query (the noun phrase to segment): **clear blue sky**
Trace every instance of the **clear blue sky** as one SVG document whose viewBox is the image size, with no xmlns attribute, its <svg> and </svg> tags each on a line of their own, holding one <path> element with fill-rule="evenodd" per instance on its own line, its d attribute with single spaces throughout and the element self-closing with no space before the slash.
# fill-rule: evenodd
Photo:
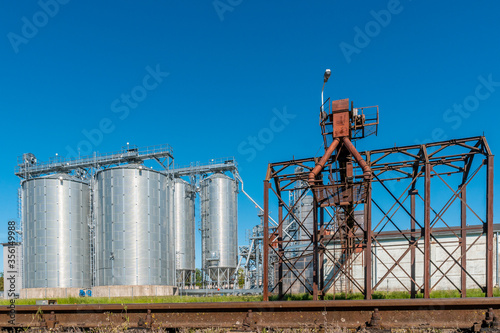
<svg viewBox="0 0 500 333">
<path fill-rule="evenodd" d="M 0 166 L 0 240 L 6 241 L 7 220 L 17 218 L 17 189 L 20 181 L 13 174 L 17 156 L 30 151 L 42 160 L 80 150 L 115 151 L 128 142 L 141 146 L 168 143 L 174 148 L 176 161 L 180 164 L 227 156 L 236 156 L 247 191 L 262 204 L 262 183 L 268 162 L 316 155 L 321 144 L 318 117 L 323 72 L 327 67 L 334 71 L 324 94 L 335 99 L 350 97 L 357 106 L 379 105 L 381 118 L 378 137 L 372 137 L 357 146 L 362 150 L 480 135 L 484 132 L 494 153 L 500 151 L 498 128 L 500 107 L 500 26 L 498 19 L 500 4 L 493 1 L 426 1 L 422 0 L 380 1 L 278 1 L 220 0 L 216 1 L 126 0 L 94 1 L 43 0 L 37 1 L 3 1 L 0 5 L 0 107 L 2 118 L 2 162 Z M 255 207 L 241 195 L 239 221 L 240 243 L 244 243 L 245 230 L 258 222 Z M 260 134 L 264 138 L 252 152 L 250 138 Z M 453 105 L 470 103 L 459 112 Z M 93 132 L 93 143 L 83 134 Z M 495 186 L 500 184 L 498 171 Z"/>
</svg>

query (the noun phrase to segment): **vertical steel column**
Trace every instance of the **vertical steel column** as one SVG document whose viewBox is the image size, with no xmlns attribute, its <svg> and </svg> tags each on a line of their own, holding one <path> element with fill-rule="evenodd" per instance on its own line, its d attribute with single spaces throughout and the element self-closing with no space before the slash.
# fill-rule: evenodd
<svg viewBox="0 0 500 333">
<path fill-rule="evenodd" d="M 496 285 L 498 286 L 500 285 L 499 268 L 499 243 L 498 245 L 499 240 L 498 238 L 499 236 L 498 231 L 495 235 L 494 242 L 495 240 L 495 250 L 496 268 L 495 273 L 496 281 Z"/>
<path fill-rule="evenodd" d="M 257 287 L 262 285 L 262 266 L 263 266 L 260 260 L 261 256 L 260 244 L 259 240 L 255 238 L 254 243 L 255 248 L 256 266 L 257 271 L 256 278 L 256 285 Z M 259 232 L 257 231 L 256 235 L 258 239 L 258 237 Z"/>
<path fill-rule="evenodd" d="M 461 188 L 460 194 L 461 202 L 461 234 L 460 238 L 461 254 L 461 297 L 464 298 L 466 297 L 466 263 L 467 265 L 466 256 L 467 247 L 466 240 L 466 225 L 467 227 L 466 219 L 467 211 L 466 213 L 467 208 L 466 203 L 466 186 L 464 183 Z"/>
<path fill-rule="evenodd" d="M 313 199 L 313 226 L 312 230 L 313 256 L 313 300 L 318 300 L 318 243 L 318 208 L 317 201 Z M 300 222 L 303 223 L 303 221 Z"/>
<path fill-rule="evenodd" d="M 487 169 L 487 177 L 486 210 L 486 235 L 487 239 L 486 268 L 486 297 L 493 297 L 493 190 L 494 160 L 494 155 L 487 156 L 487 161 L 486 165 Z"/>
<path fill-rule="evenodd" d="M 365 233 L 364 235 L 366 244 L 365 255 L 365 299 L 372 299 L 372 233 L 373 235 L 372 228 L 371 218 L 372 212 L 372 185 L 371 180 L 368 180 L 365 203 L 364 207 Z M 371 165 L 371 156 L 370 152 L 366 152 L 366 161 L 369 167 Z"/>
<path fill-rule="evenodd" d="M 320 243 L 319 256 L 319 290 L 321 291 L 320 296 L 321 299 L 324 300 L 325 293 L 324 278 L 324 252 L 325 252 L 323 240 L 324 238 L 324 209 L 326 208 L 320 207 L 320 224 L 319 228 L 321 233 L 320 234 L 319 245 Z"/>
<path fill-rule="evenodd" d="M 365 260 L 364 264 L 365 276 L 365 280 L 364 293 L 365 299 L 372 299 L 372 236 L 371 213 L 371 193 L 372 189 L 371 182 L 367 183 L 366 201 L 364 207 L 364 218 L 365 222 L 364 226 L 365 232 L 364 232 L 366 248 L 365 249 Z"/>
<path fill-rule="evenodd" d="M 430 201 L 431 165 L 427 162 L 425 166 L 425 178 L 424 185 L 425 189 L 424 206 L 424 298 L 430 298 L 430 290 L 431 286 L 430 271 L 431 254 L 430 233 L 430 218 L 431 214 L 430 209 Z"/>
<path fill-rule="evenodd" d="M 416 242 L 415 233 L 415 200 L 416 190 L 410 190 L 411 220 L 411 245 L 412 247 L 410 251 L 411 261 L 411 276 L 412 280 L 411 283 L 411 287 L 410 298 L 416 298 L 416 286 L 414 281 L 416 281 L 416 252 L 415 245 L 416 247 L 415 240 Z"/>
<path fill-rule="evenodd" d="M 282 299 L 283 295 L 283 255 L 284 254 L 283 247 L 283 220 L 282 222 L 283 216 L 283 206 L 282 202 L 279 203 L 278 236 L 278 251 L 279 255 L 278 268 L 278 287 L 279 299 Z"/>
<path fill-rule="evenodd" d="M 268 284 L 269 268 L 268 258 L 269 252 L 269 232 L 268 228 L 269 212 L 269 192 L 270 184 L 268 180 L 264 180 L 264 206 L 263 230 L 263 273 L 264 271 L 263 278 L 263 301 L 269 301 L 268 288 L 269 282 Z"/>
</svg>

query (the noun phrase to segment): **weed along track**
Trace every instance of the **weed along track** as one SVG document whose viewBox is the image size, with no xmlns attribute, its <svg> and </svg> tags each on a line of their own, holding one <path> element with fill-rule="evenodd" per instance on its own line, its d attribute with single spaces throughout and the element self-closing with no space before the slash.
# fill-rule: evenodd
<svg viewBox="0 0 500 333">
<path fill-rule="evenodd" d="M 500 314 L 500 298 L 468 298 L 464 299 L 425 299 L 308 301 L 243 302 L 199 303 L 118 304 L 42 305 L 44 306 L 16 305 L 13 325 L 9 306 L 0 306 L 0 325 L 2 329 L 37 328 L 66 330 L 76 327 L 84 329 L 146 329 L 199 329 L 214 328 L 236 331 L 250 331 L 275 330 L 288 328 L 329 330 L 340 329 L 392 330 L 397 329 L 442 329 L 479 331 L 486 329 L 490 330 L 499 328 L 497 318 Z"/>
</svg>

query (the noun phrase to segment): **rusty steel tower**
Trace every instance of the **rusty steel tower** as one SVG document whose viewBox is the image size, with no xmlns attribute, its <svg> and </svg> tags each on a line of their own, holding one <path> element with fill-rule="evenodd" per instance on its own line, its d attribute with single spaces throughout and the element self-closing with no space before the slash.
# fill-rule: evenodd
<svg viewBox="0 0 500 333">
<path fill-rule="evenodd" d="M 292 291 L 294 285 L 299 285 L 316 300 L 323 297 L 328 292 L 361 292 L 367 300 L 391 276 L 414 298 L 419 291 L 426 298 L 446 280 L 465 297 L 468 283 L 482 289 L 487 297 L 491 297 L 493 289 L 493 156 L 484 137 L 466 138 L 426 144 L 358 152 L 352 142 L 377 133 L 379 118 L 379 106 L 357 107 L 347 99 L 331 101 L 327 99 L 321 106 L 319 114 L 324 151 L 320 158 L 297 159 L 269 164 L 264 184 L 264 287 L 264 300 L 268 300 L 270 292 L 281 298 Z M 467 271 L 467 252 L 481 237 L 485 237 L 484 279 L 480 280 Z M 396 256 L 382 240 L 382 236 L 398 237 L 406 247 Z M 312 195 L 313 203 L 308 213 L 297 216 L 296 207 L 306 195 Z M 301 237 L 291 239 L 283 236 L 290 218 L 296 221 Z M 466 201 L 466 188 L 473 181 L 480 183 L 474 186 L 476 199 L 482 195 L 483 200 Z M 445 233 L 456 238 L 457 247 L 453 249 L 439 237 Z M 373 260 L 385 266 L 383 275 L 373 276 Z M 441 261 L 431 257 L 431 243 L 444 254 Z M 270 228 L 268 223 L 269 215 L 274 210 L 278 214 L 277 226 Z M 453 269 L 460 271 L 460 282 L 453 281 L 447 274 Z M 288 193 L 300 190 L 299 199 L 292 202 L 287 201 Z M 362 263 L 363 274 L 355 272 L 355 262 Z M 423 263 L 421 272 L 416 269 L 417 256 Z M 472 241 L 465 239 L 473 233 L 478 238 Z M 312 228 L 304 222 L 312 216 Z M 323 83 L 329 79 L 328 69 Z M 270 193 L 278 201 L 270 200 Z M 269 280 L 271 268 L 274 278 Z M 484 182 L 474 180 L 479 178 L 485 178 Z M 440 195 L 431 195 L 432 190 Z"/>
</svg>

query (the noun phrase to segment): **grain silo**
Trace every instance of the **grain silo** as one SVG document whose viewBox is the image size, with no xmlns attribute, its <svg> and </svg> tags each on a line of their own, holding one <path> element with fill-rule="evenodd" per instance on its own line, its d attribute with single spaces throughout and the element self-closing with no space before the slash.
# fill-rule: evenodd
<svg viewBox="0 0 500 333">
<path fill-rule="evenodd" d="M 48 176 L 28 179 L 22 182 L 22 195 L 23 247 L 24 267 L 23 288 L 63 288 L 67 287 L 86 288 L 91 286 L 89 235 L 90 209 L 90 196 L 89 185 L 84 181 L 66 174 L 53 174 Z"/>
<path fill-rule="evenodd" d="M 182 285 L 190 281 L 195 270 L 195 202 L 195 192 L 192 186 L 187 182 L 177 177 L 174 181 L 175 186 L 174 195 L 174 212 L 173 221 L 175 226 L 176 244 L 176 261 L 177 283 Z"/>
<path fill-rule="evenodd" d="M 314 228 L 313 227 L 314 215 L 313 208 L 314 210 L 313 203 L 313 199 L 312 195 L 306 195 L 299 201 L 298 206 L 299 214 L 296 215 L 300 218 L 300 224 L 301 222 L 304 228 L 300 228 L 301 239 L 309 239 L 313 232 Z"/>
<path fill-rule="evenodd" d="M 223 174 L 215 174 L 203 180 L 200 185 L 201 191 L 202 250 L 202 265 L 205 272 L 209 276 L 211 280 L 220 283 L 225 281 L 229 281 L 230 277 L 234 272 L 237 266 L 238 256 L 237 229 L 237 198 L 238 186 L 236 181 Z"/>
<path fill-rule="evenodd" d="M 96 226 L 96 286 L 126 285 L 175 285 L 175 264 L 174 260 L 175 240 L 170 217 L 171 182 L 166 175 L 139 164 L 131 164 L 97 171 L 94 198 Z"/>
</svg>

